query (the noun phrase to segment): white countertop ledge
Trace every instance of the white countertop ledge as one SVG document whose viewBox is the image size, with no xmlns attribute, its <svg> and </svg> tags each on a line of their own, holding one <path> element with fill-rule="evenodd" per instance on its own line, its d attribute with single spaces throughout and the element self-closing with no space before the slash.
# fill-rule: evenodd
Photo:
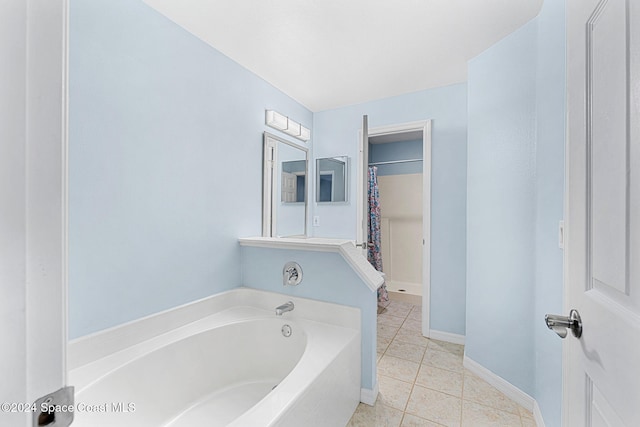
<svg viewBox="0 0 640 427">
<path fill-rule="evenodd" d="M 257 247 L 279 249 L 284 249 L 301 250 L 323 252 L 335 252 L 339 253 L 356 273 L 372 291 L 376 291 L 383 284 L 384 280 L 382 276 L 367 260 L 362 254 L 360 250 L 350 240 L 319 238 L 285 238 L 263 237 L 238 238 L 241 246 Z"/>
</svg>

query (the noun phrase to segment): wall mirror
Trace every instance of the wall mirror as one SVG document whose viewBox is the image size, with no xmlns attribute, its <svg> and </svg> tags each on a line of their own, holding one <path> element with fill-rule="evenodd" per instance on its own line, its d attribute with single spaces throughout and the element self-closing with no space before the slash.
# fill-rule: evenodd
<svg viewBox="0 0 640 427">
<path fill-rule="evenodd" d="M 316 160 L 316 202 L 321 203 L 340 203 L 348 201 L 348 160 L 350 159 L 346 156 L 339 156 L 328 158 L 321 158 Z"/>
<path fill-rule="evenodd" d="M 264 136 L 263 167 L 264 172 L 263 181 L 263 236 L 270 237 L 306 237 L 308 180 L 308 149 L 293 142 L 282 139 L 266 132 Z"/>
</svg>

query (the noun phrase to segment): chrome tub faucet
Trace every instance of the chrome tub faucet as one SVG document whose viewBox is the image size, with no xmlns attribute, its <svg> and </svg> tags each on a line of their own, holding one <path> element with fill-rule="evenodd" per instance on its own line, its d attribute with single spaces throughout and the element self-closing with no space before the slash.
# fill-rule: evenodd
<svg viewBox="0 0 640 427">
<path fill-rule="evenodd" d="M 288 302 L 279 306 L 275 309 L 276 316 L 281 316 L 283 313 L 291 311 L 294 309 L 294 304 L 292 301 L 288 301 Z"/>
</svg>

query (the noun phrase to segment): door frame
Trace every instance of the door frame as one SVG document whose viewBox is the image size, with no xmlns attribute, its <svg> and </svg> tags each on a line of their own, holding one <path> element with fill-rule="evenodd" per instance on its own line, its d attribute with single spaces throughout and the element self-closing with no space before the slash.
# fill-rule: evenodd
<svg viewBox="0 0 640 427">
<path fill-rule="evenodd" d="M 570 156 L 571 152 L 570 148 L 569 131 L 569 103 L 568 96 L 565 96 L 565 136 L 564 189 L 563 228 L 563 234 L 562 238 L 563 246 L 563 313 L 569 313 L 572 307 L 569 301 L 569 274 L 568 270 L 569 254 L 571 246 L 567 241 L 567 237 L 571 225 L 569 220 L 570 202 L 570 187 L 569 183 L 570 175 Z M 569 373 L 567 368 L 571 360 L 570 352 L 567 343 L 563 340 L 562 347 L 562 401 L 561 420 L 563 426 L 568 426 L 569 416 L 567 409 L 569 402 L 568 394 L 569 380 Z"/>
<path fill-rule="evenodd" d="M 419 121 L 369 128 L 368 133 L 369 138 L 377 136 L 398 134 L 409 132 L 422 131 L 423 137 L 423 164 L 422 168 L 423 178 L 423 196 L 422 219 L 423 228 L 422 235 L 423 239 L 422 266 L 422 335 L 429 338 L 431 334 L 430 325 L 430 300 L 431 244 L 431 164 L 432 138 L 431 134 L 432 120 L 428 119 Z M 368 167 L 368 159 L 364 159 L 363 130 L 359 129 L 358 146 L 357 195 L 356 234 L 357 242 L 365 242 L 361 225 L 364 219 L 365 206 L 363 204 L 365 188 L 364 175 L 365 167 Z"/>
</svg>

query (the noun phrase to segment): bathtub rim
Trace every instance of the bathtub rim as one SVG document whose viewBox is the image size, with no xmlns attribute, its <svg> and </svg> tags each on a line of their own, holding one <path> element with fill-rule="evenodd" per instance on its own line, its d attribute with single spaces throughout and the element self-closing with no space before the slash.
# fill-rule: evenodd
<svg viewBox="0 0 640 427">
<path fill-rule="evenodd" d="M 98 359 L 69 371 L 69 377 L 75 388 L 76 395 L 81 395 L 84 391 L 112 373 L 151 354 L 168 346 L 175 345 L 196 335 L 206 333 L 216 329 L 264 320 L 277 320 L 266 316 L 264 310 L 248 307 L 235 307 L 180 327 Z M 297 327 L 305 321 L 289 319 L 289 321 Z M 307 333 L 304 329 L 305 341 L 302 355 L 304 355 L 308 341 Z"/>
<path fill-rule="evenodd" d="M 292 296 L 245 287 L 238 287 L 184 304 L 112 327 L 70 340 L 67 345 L 67 371 L 71 371 L 133 346 L 141 342 L 153 339 L 168 332 L 199 321 L 214 314 L 222 313 L 232 307 L 248 307 L 264 310 L 268 316 L 270 312 L 275 318 L 275 307 L 289 300 L 294 302 L 295 307 L 293 311 L 283 314 L 282 319 L 304 319 L 357 330 L 361 334 L 361 312 L 359 308 L 327 302 Z"/>
</svg>

